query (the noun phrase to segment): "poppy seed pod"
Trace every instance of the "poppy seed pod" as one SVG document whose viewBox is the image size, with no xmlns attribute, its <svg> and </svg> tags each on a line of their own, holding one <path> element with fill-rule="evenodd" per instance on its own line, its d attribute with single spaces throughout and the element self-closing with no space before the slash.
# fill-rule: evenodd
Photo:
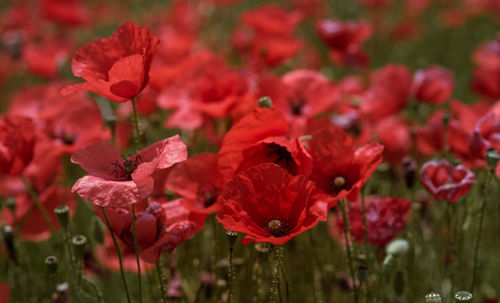
<svg viewBox="0 0 500 303">
<path fill-rule="evenodd" d="M 263 96 L 258 99 L 258 103 L 259 107 L 263 108 L 267 108 L 271 109 L 273 106 L 271 98 L 267 96 Z"/>
<path fill-rule="evenodd" d="M 486 161 L 491 170 L 493 171 L 496 169 L 500 156 L 496 150 L 492 148 L 486 152 Z"/>
<path fill-rule="evenodd" d="M 436 292 L 429 292 L 425 297 L 425 302 L 428 303 L 441 303 L 442 301 L 440 294 Z"/>
<path fill-rule="evenodd" d="M 58 220 L 60 224 L 63 228 L 66 228 L 68 226 L 69 222 L 69 207 L 66 205 L 61 205 L 54 209 L 54 213 L 55 213 Z"/>
<path fill-rule="evenodd" d="M 49 275 L 53 275 L 57 270 L 58 264 L 58 260 L 56 256 L 49 256 L 45 259 L 45 263 L 47 267 Z"/>
<path fill-rule="evenodd" d="M 455 302 L 458 303 L 468 302 L 472 302 L 473 297 L 471 293 L 467 291 L 458 291 L 457 293 L 456 291 L 454 298 L 455 296 Z"/>
</svg>

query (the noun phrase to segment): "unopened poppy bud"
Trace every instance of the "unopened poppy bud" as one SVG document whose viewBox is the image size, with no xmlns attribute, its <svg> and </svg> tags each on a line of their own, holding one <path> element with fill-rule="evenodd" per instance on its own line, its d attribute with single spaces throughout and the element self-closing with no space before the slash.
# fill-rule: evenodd
<svg viewBox="0 0 500 303">
<path fill-rule="evenodd" d="M 429 292 L 425 297 L 425 302 L 428 303 L 440 303 L 442 302 L 440 294 L 436 292 Z"/>
<path fill-rule="evenodd" d="M 83 255 L 85 251 L 85 246 L 87 242 L 87 240 L 85 236 L 81 235 L 77 235 L 72 238 L 72 243 L 75 248 L 75 250 L 79 256 L 83 256 Z"/>
<path fill-rule="evenodd" d="M 58 264 L 58 260 L 56 256 L 49 256 L 45 259 L 45 263 L 47 266 L 48 271 L 49 275 L 50 275 L 54 274 L 57 270 Z"/>
<path fill-rule="evenodd" d="M 489 149 L 486 153 L 486 161 L 491 170 L 495 170 L 497 166 L 500 156 L 496 150 L 492 148 L 493 149 Z"/>
<path fill-rule="evenodd" d="M 446 129 L 448 126 L 450 119 L 450 114 L 448 113 L 443 113 L 442 117 L 442 121 L 444 129 Z"/>
<path fill-rule="evenodd" d="M 63 228 L 66 228 L 68 226 L 69 222 L 69 207 L 66 205 L 61 205 L 54 209 L 54 213 L 55 213 L 58 220 L 60 224 Z"/>
<path fill-rule="evenodd" d="M 230 248 L 233 248 L 238 236 L 238 233 L 234 231 L 226 230 L 226 233 L 228 240 Z"/>
<path fill-rule="evenodd" d="M 403 239 L 396 239 L 392 241 L 386 246 L 386 253 L 389 255 L 397 256 L 401 256 L 405 254 L 409 249 L 409 242 Z"/>
<path fill-rule="evenodd" d="M 473 297 L 471 293 L 467 291 L 459 291 L 455 293 L 455 302 L 458 303 L 468 302 L 472 302 Z"/>
<path fill-rule="evenodd" d="M 407 187 L 410 188 L 413 186 L 415 180 L 416 174 L 417 166 L 415 162 L 412 158 L 406 156 L 403 160 L 403 174 L 405 182 Z"/>
<path fill-rule="evenodd" d="M 14 198 L 7 198 L 5 201 L 5 206 L 13 213 L 15 212 L 16 208 L 16 202 Z"/>
<path fill-rule="evenodd" d="M 5 243 L 8 253 L 9 256 L 13 262 L 17 264 L 17 260 L 15 248 L 14 243 L 14 238 L 13 229 L 10 225 L 6 225 L 2 227 L 2 232 Z"/>
<path fill-rule="evenodd" d="M 269 96 L 264 96 L 258 99 L 258 103 L 259 107 L 263 108 L 267 108 L 271 109 L 273 107 L 272 102 L 272 101 Z"/>
<path fill-rule="evenodd" d="M 397 270 L 394 276 L 393 285 L 394 292 L 399 296 L 402 296 L 404 292 L 405 286 L 405 278 L 403 273 L 401 270 Z"/>
</svg>

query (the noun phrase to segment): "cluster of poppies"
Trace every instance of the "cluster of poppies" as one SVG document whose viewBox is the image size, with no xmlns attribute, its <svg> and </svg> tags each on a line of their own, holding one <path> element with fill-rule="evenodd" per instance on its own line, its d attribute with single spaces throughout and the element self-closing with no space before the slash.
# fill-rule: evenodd
<svg viewBox="0 0 500 303">
<path fill-rule="evenodd" d="M 61 226 L 54 209 L 66 204 L 72 217 L 80 203 L 91 202 L 94 213 L 110 231 L 94 255 L 111 269 L 125 268 L 135 271 L 146 268 L 204 229 L 206 218 L 213 215 L 226 231 L 244 234 L 243 245 L 258 241 L 280 246 L 328 219 L 330 235 L 347 246 L 355 242 L 384 247 L 405 230 L 415 197 L 412 193 L 417 176 L 432 198 L 453 203 L 466 196 L 476 181 L 474 169 L 486 168 L 500 178 L 500 164 L 490 160 L 500 153 L 500 102 L 495 102 L 500 96 L 500 37 L 480 44 L 471 55 L 473 70 L 469 86 L 481 99 L 474 103 L 454 99 L 455 77 L 452 71 L 435 63 L 414 71 L 402 64 L 388 64 L 371 69 L 370 40 L 382 31 L 396 41 L 411 39 L 419 33 L 419 19 L 432 5 L 431 1 L 409 0 L 402 5 L 401 20 L 392 25 L 385 21 L 385 11 L 393 5 L 392 0 L 360 0 L 355 3 L 371 13 L 364 20 L 343 20 L 324 15 L 326 1 L 298 0 L 289 5 L 260 4 L 242 13 L 223 48 L 204 36 L 203 27 L 211 15 L 244 1 L 216 0 L 174 1 L 167 10 L 140 25 L 130 21 L 120 25 L 111 35 L 75 48 L 74 34 L 114 8 L 103 5 L 95 16 L 81 1 L 40 0 L 34 5 L 22 1 L 7 8 L 0 32 L 4 47 L 0 49 L 0 80 L 10 97 L 0 118 L 0 196 L 5 198 L 0 209 L 0 224 L 14 227 L 15 234 L 27 241 L 47 241 Z M 441 25 L 455 29 L 474 17 L 500 12 L 499 1 L 461 1 L 440 10 Z M 378 178 L 375 182 L 406 182 L 407 191 L 377 192 L 377 184 L 365 187 L 378 168 L 389 181 Z M 50 80 L 43 83 L 10 89 L 17 72 Z M 62 70 L 70 57 L 72 74 L 85 81 L 77 83 Z M 110 235 L 119 239 L 125 263 L 114 249 Z M 331 72 L 323 67 L 332 65 L 345 73 L 331 80 Z M 297 34 L 299 28 L 309 31 L 304 39 Z"/>
</svg>

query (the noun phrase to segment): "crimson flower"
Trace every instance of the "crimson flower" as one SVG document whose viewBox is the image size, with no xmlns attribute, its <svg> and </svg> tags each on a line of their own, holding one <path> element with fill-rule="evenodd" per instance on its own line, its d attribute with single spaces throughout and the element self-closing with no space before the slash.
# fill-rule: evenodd
<svg viewBox="0 0 500 303">
<path fill-rule="evenodd" d="M 313 227 L 320 221 L 326 221 L 326 204 L 318 200 L 314 200 L 312 196 L 315 189 L 314 183 L 308 181 L 306 177 L 301 175 L 293 176 L 276 164 L 270 163 L 265 163 L 244 171 L 235 176 L 225 187 L 219 198 L 220 208 L 217 215 L 217 219 L 226 229 L 246 234 L 242 244 L 254 242 L 266 242 L 279 245 L 287 242 L 297 235 Z"/>
<path fill-rule="evenodd" d="M 374 131 L 380 143 L 384 145 L 384 160 L 385 160 L 393 164 L 399 164 L 405 156 L 407 156 L 410 150 L 412 144 L 412 140 L 407 123 L 401 118 L 397 116 L 392 116 L 384 119 L 377 123 Z"/>
<path fill-rule="evenodd" d="M 161 204 L 157 202 L 151 202 L 147 208 L 143 211 L 136 213 L 135 218 L 137 237 L 137 241 L 140 248 L 140 256 L 145 262 L 154 263 L 158 260 L 162 251 L 167 251 L 170 253 L 183 241 L 190 238 L 203 227 L 205 216 L 200 216 L 190 217 L 189 211 L 183 210 L 178 211 L 177 208 L 182 207 L 178 202 L 169 202 Z M 133 222 L 131 212 L 128 208 L 111 208 L 105 208 L 112 232 L 120 238 L 128 249 L 134 249 Z M 94 206 L 94 212 L 104 221 L 101 209 Z"/>
<path fill-rule="evenodd" d="M 420 70 L 415 73 L 413 80 L 412 88 L 414 96 L 419 100 L 427 103 L 436 104 L 441 104 L 447 101 L 453 92 L 454 81 L 453 74 L 445 68 L 438 66 L 432 66 L 424 70 Z"/>
<path fill-rule="evenodd" d="M 218 156 L 218 168 L 225 182 L 229 181 L 235 174 L 245 169 L 267 162 L 272 162 L 278 164 L 293 175 L 300 174 L 309 175 L 312 168 L 312 161 L 311 157 L 302 145 L 299 139 L 292 139 L 288 137 L 289 130 L 287 121 L 281 112 L 275 109 L 257 108 L 256 110 L 239 120 L 227 133 L 224 138 Z"/>
<path fill-rule="evenodd" d="M 35 142 L 35 129 L 31 119 L 14 115 L 8 115 L 6 116 L 0 117 L 0 174 L 18 175 L 23 171 L 26 166 L 33 158 Z"/>
<path fill-rule="evenodd" d="M 217 198 L 224 185 L 221 175 L 218 173 L 217 162 L 217 154 L 203 153 L 188 159 L 172 168 L 168 175 L 166 188 L 175 192 L 183 196 L 183 204 L 193 212 L 205 214 L 214 213 L 217 209 Z"/>
<path fill-rule="evenodd" d="M 468 193 L 471 187 L 475 182 L 475 178 L 474 173 L 463 165 L 453 166 L 445 160 L 438 161 L 432 160 L 425 163 L 422 167 L 420 174 L 420 179 L 425 188 L 437 199 L 444 199 L 450 202 L 456 202 L 461 197 Z"/>
<path fill-rule="evenodd" d="M 491 99 L 495 99 L 500 97 L 500 34 L 496 39 L 482 45 L 474 51 L 472 58 L 476 66 L 471 84 L 472 89 L 484 97 Z"/>
<path fill-rule="evenodd" d="M 176 136 L 154 143 L 128 158 L 124 159 L 109 142 L 99 142 L 77 151 L 73 154 L 71 161 L 86 170 L 89 174 L 79 179 L 73 186 L 72 191 L 84 198 L 99 206 L 122 207 L 137 203 L 148 197 L 154 189 L 156 174 L 178 162 L 184 161 L 187 157 L 186 147 L 177 134 Z"/>
<path fill-rule="evenodd" d="M 139 26 L 131 22 L 127 22 L 119 27 L 110 38 L 104 38 L 90 43 L 79 49 L 75 54 L 72 61 L 72 68 L 73 74 L 86 80 L 87 82 L 66 87 L 61 92 L 64 96 L 81 90 L 91 91 L 116 102 L 124 102 L 140 93 L 149 80 L 149 70 L 159 39 L 150 33 L 148 28 Z"/>
<path fill-rule="evenodd" d="M 351 234 L 356 242 L 363 243 L 366 235 L 368 242 L 376 246 L 384 246 L 387 244 L 402 231 L 406 228 L 405 218 L 411 207 L 410 201 L 397 197 L 390 197 L 384 198 L 382 197 L 373 196 L 366 197 L 365 206 L 366 213 L 365 213 L 367 229 L 365 233 L 364 226 L 364 217 L 361 203 L 352 203 L 347 211 L 347 215 L 349 222 Z M 338 231 L 344 232 L 344 222 L 340 216 L 330 216 L 329 222 L 331 235 L 336 235 Z"/>
<path fill-rule="evenodd" d="M 411 84 L 411 77 L 410 73 L 406 67 L 401 65 L 388 65 L 377 71 L 374 75 L 369 90 L 364 97 L 361 106 L 361 112 L 371 121 L 377 121 L 381 119 L 397 113 L 405 107 L 409 100 Z"/>
<path fill-rule="evenodd" d="M 382 156 L 383 146 L 376 142 L 365 145 L 356 150 L 353 140 L 341 127 L 333 126 L 318 131 L 312 134 L 312 138 L 310 142 L 310 151 L 314 160 L 314 166 L 311 178 L 324 192 L 330 196 L 329 207 L 333 207 L 339 199 L 347 197 L 351 200 L 356 200 L 358 194 L 362 187 L 382 160 Z"/>
</svg>

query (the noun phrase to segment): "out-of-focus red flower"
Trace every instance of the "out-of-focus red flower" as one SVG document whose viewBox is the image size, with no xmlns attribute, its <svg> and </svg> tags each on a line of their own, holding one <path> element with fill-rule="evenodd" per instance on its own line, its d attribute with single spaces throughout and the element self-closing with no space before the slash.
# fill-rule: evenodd
<svg viewBox="0 0 500 303">
<path fill-rule="evenodd" d="M 330 47 L 332 60 L 338 64 L 356 67 L 365 67 L 368 63 L 368 56 L 361 50 L 360 45 L 370 37 L 372 33 L 372 29 L 371 26 L 363 22 L 344 22 L 328 19 L 322 20 L 316 22 L 316 31 L 321 39 Z"/>
<path fill-rule="evenodd" d="M 365 240 L 365 233 L 368 242 L 376 246 L 384 246 L 387 244 L 402 231 L 406 228 L 405 218 L 411 208 L 411 204 L 408 200 L 396 197 L 383 198 L 375 196 L 366 197 L 366 214 L 365 212 L 367 229 L 365 232 L 364 225 L 363 209 L 361 203 L 350 203 L 347 212 L 347 216 L 354 241 L 362 244 Z M 331 235 L 337 235 L 339 232 L 344 233 L 344 222 L 340 214 L 336 217 L 331 215 L 329 221 Z"/>
<path fill-rule="evenodd" d="M 61 93 L 67 95 L 81 90 L 94 92 L 115 102 L 124 102 L 140 93 L 149 80 L 149 70 L 159 39 L 150 33 L 146 27 L 141 27 L 131 22 L 127 22 L 119 27 L 110 38 L 104 38 L 90 43 L 79 49 L 75 54 L 72 61 L 72 70 L 74 75 L 83 78 L 88 82 L 65 87 Z"/>
<path fill-rule="evenodd" d="M 302 42 L 293 36 L 293 32 L 298 24 L 302 19 L 302 15 L 296 11 L 289 12 L 279 6 L 278 5 L 263 5 L 243 14 L 242 18 L 244 26 L 235 30 L 231 39 L 233 44 L 238 51 L 250 54 L 251 59 L 255 64 L 270 67 L 277 66 L 290 58 L 299 52 L 302 47 Z"/>
<path fill-rule="evenodd" d="M 89 23 L 91 19 L 91 14 L 89 10 L 84 6 L 81 0 L 39 0 L 40 8 L 44 16 L 48 20 L 58 22 L 66 26 L 74 26 L 85 25 Z"/>
<path fill-rule="evenodd" d="M 218 156 L 218 164 L 219 170 L 225 182 L 229 181 L 237 173 L 245 169 L 267 162 L 271 162 L 279 165 L 288 171 L 292 175 L 300 174 L 309 175 L 312 168 L 312 159 L 302 145 L 299 139 L 292 139 L 288 137 L 289 130 L 287 121 L 281 112 L 275 109 L 258 108 L 240 120 L 229 130 L 223 140 Z"/>
<path fill-rule="evenodd" d="M 364 217 L 361 202 L 350 204 L 347 212 L 350 228 L 354 241 L 359 243 L 363 243 L 365 239 L 365 233 L 368 242 L 376 246 L 384 247 L 387 244 L 406 228 L 405 218 L 411 207 L 410 201 L 397 197 L 388 197 L 386 198 L 374 196 L 366 197 L 365 215 L 367 228 L 366 233 L 364 227 Z M 344 223 L 340 214 L 337 216 L 330 216 L 329 220 L 330 230 L 331 234 L 335 236 L 344 232 Z"/>
<path fill-rule="evenodd" d="M 452 202 L 456 202 L 461 197 L 468 193 L 475 180 L 474 173 L 464 166 L 460 165 L 455 167 L 445 160 L 438 161 L 432 160 L 425 163 L 422 167 L 420 174 L 420 179 L 425 188 L 437 199 L 443 199 Z"/>
<path fill-rule="evenodd" d="M 8 112 L 12 114 L 25 116 L 32 119 L 36 127 L 40 130 L 55 143 L 55 147 L 65 153 L 70 154 L 78 149 L 94 143 L 109 139 L 110 135 L 109 130 L 105 129 L 99 109 L 86 93 L 82 92 L 63 97 L 59 92 L 64 83 L 54 82 L 48 85 L 37 86 L 24 89 L 11 101 Z"/>
<path fill-rule="evenodd" d="M 205 214 L 213 213 L 218 209 L 218 205 L 216 204 L 217 198 L 221 191 L 224 185 L 222 178 L 218 172 L 217 161 L 217 154 L 203 153 L 188 159 L 172 168 L 167 178 L 166 188 L 184 197 L 182 201 L 187 208 L 194 212 Z"/>
<path fill-rule="evenodd" d="M 113 242 L 110 234 L 106 233 L 104 244 L 98 247 L 95 252 L 96 256 L 100 263 L 110 270 L 115 271 L 120 271 L 120 264 L 117 252 Z M 138 270 L 136 257 L 134 247 L 129 248 L 125 246 L 121 248 L 122 254 L 122 258 L 123 270 L 137 273 Z M 140 259 L 141 272 L 146 272 L 153 268 L 154 265 L 143 261 L 144 260 Z"/>
<path fill-rule="evenodd" d="M 190 238 L 203 227 L 205 216 L 197 216 L 195 220 L 189 217 L 189 211 L 178 212 L 175 209 L 183 206 L 175 202 L 169 202 L 161 204 L 157 202 L 151 202 L 145 210 L 136 213 L 135 220 L 137 235 L 137 241 L 140 248 L 140 256 L 143 261 L 150 263 L 154 263 L 159 259 L 161 252 L 166 251 L 170 253 L 183 241 Z M 125 208 L 104 208 L 112 230 L 123 242 L 128 249 L 134 249 L 134 244 L 132 214 L 130 210 Z M 104 221 L 101 209 L 94 205 L 94 212 Z M 176 205 L 168 205 L 172 203 Z"/>
<path fill-rule="evenodd" d="M 238 72 L 228 67 L 225 62 L 210 52 L 201 52 L 187 59 L 187 63 L 176 75 L 175 79 L 172 79 L 167 87 L 164 87 L 158 99 L 158 104 L 161 108 L 175 110 L 166 122 L 166 127 L 178 127 L 186 129 L 195 129 L 214 119 L 226 117 L 232 108 L 247 95 L 247 85 L 243 76 Z"/>
<path fill-rule="evenodd" d="M 352 138 L 340 127 L 333 126 L 313 133 L 309 148 L 314 160 L 314 166 L 311 178 L 324 192 L 330 196 L 328 208 L 335 206 L 338 200 L 348 197 L 352 201 L 356 200 L 358 194 L 362 187 L 382 160 L 382 152 L 384 148 L 376 142 L 368 144 L 356 149 Z"/>
<path fill-rule="evenodd" d="M 402 119 L 396 116 L 392 116 L 382 120 L 375 125 L 375 133 L 381 144 L 385 146 L 384 153 L 384 160 L 385 160 L 393 164 L 400 164 L 404 157 L 408 155 L 412 144 L 412 140 L 409 128 L 406 122 Z"/>
<path fill-rule="evenodd" d="M 304 175 L 292 176 L 284 169 L 274 163 L 264 163 L 240 173 L 233 178 L 226 186 L 220 196 L 220 208 L 216 217 L 226 229 L 239 232 L 245 233 L 244 244 L 255 242 L 266 242 L 278 245 L 286 243 L 295 236 L 313 227 L 320 221 L 326 220 L 326 204 L 318 200 L 314 200 L 312 196 L 315 186 Z"/>
<path fill-rule="evenodd" d="M 444 129 L 442 121 L 444 111 L 440 110 L 441 111 L 437 111 L 430 116 L 426 124 L 416 128 L 415 131 L 415 146 L 418 152 L 423 155 L 426 156 L 430 155 L 435 152 L 440 152 L 444 150 Z"/>
<path fill-rule="evenodd" d="M 332 109 L 338 94 L 336 87 L 331 83 L 320 73 L 310 70 L 295 70 L 284 75 L 281 79 L 273 77 L 264 77 L 259 84 L 259 95 L 270 97 L 275 107 L 283 113 L 289 122 L 291 137 L 298 137 L 306 134 L 308 121 L 312 119 L 319 114 L 323 114 Z"/>
<path fill-rule="evenodd" d="M 5 283 L 0 283 L 0 303 L 8 303 L 9 301 L 10 293 L 10 289 L 9 284 Z"/>
<path fill-rule="evenodd" d="M 454 78 L 451 72 L 439 66 L 432 66 L 424 70 L 420 70 L 415 73 L 413 80 L 412 88 L 413 94 L 417 100 L 433 104 L 441 104 L 447 101 L 450 97 L 453 91 L 454 83 Z"/>
<path fill-rule="evenodd" d="M 409 100 L 411 84 L 411 77 L 410 73 L 406 67 L 401 65 L 388 65 L 377 71 L 374 75 L 369 89 L 362 100 L 361 111 L 370 121 L 378 121 L 383 118 L 390 116 L 397 113 L 405 107 Z"/>
<path fill-rule="evenodd" d="M 495 40 L 491 41 L 480 46 L 476 49 L 472 55 L 472 59 L 476 66 L 471 84 L 472 89 L 484 97 L 492 99 L 500 98 L 500 36 Z"/>
<path fill-rule="evenodd" d="M 71 190 L 98 206 L 113 207 L 123 207 L 137 203 L 148 197 L 154 189 L 155 181 L 155 174 L 169 167 L 178 162 L 184 161 L 187 157 L 186 147 L 177 134 L 176 136 L 154 143 L 128 158 L 124 159 L 109 142 L 99 142 L 77 151 L 73 154 L 71 161 L 90 173 L 77 181 Z"/>
<path fill-rule="evenodd" d="M 475 126 L 471 141 L 471 155 L 479 159 L 484 159 L 488 149 L 493 148 L 498 151 L 500 151 L 500 120 L 498 114 L 493 111 L 487 114 L 478 120 Z M 496 170 L 496 174 L 500 176 L 500 165 L 497 165 Z"/>
<path fill-rule="evenodd" d="M 36 44 L 30 41 L 24 44 L 22 51 L 22 59 L 26 64 L 30 72 L 38 76 L 49 78 L 56 78 L 59 74 L 59 69 L 69 56 L 71 45 L 64 41 L 53 39 L 45 41 L 40 44 Z"/>
<path fill-rule="evenodd" d="M 16 175 L 20 174 L 32 159 L 35 145 L 35 128 L 31 119 L 19 116 L 11 115 L 7 115 L 0 118 L 0 175 L 5 174 Z"/>
<path fill-rule="evenodd" d="M 42 213 L 35 204 L 31 196 L 26 191 L 16 197 L 16 207 L 14 216 L 8 209 L 3 210 L 2 219 L 16 227 L 16 222 L 20 222 L 20 234 L 22 238 L 31 241 L 42 241 L 48 239 L 51 235 L 51 231 Z M 76 207 L 76 201 L 74 196 L 68 188 L 61 187 L 53 185 L 40 192 L 36 193 L 40 203 L 49 217 L 51 223 L 54 228 L 59 229 L 60 225 L 54 212 L 54 209 L 61 205 L 69 205 L 71 217 Z"/>
</svg>

